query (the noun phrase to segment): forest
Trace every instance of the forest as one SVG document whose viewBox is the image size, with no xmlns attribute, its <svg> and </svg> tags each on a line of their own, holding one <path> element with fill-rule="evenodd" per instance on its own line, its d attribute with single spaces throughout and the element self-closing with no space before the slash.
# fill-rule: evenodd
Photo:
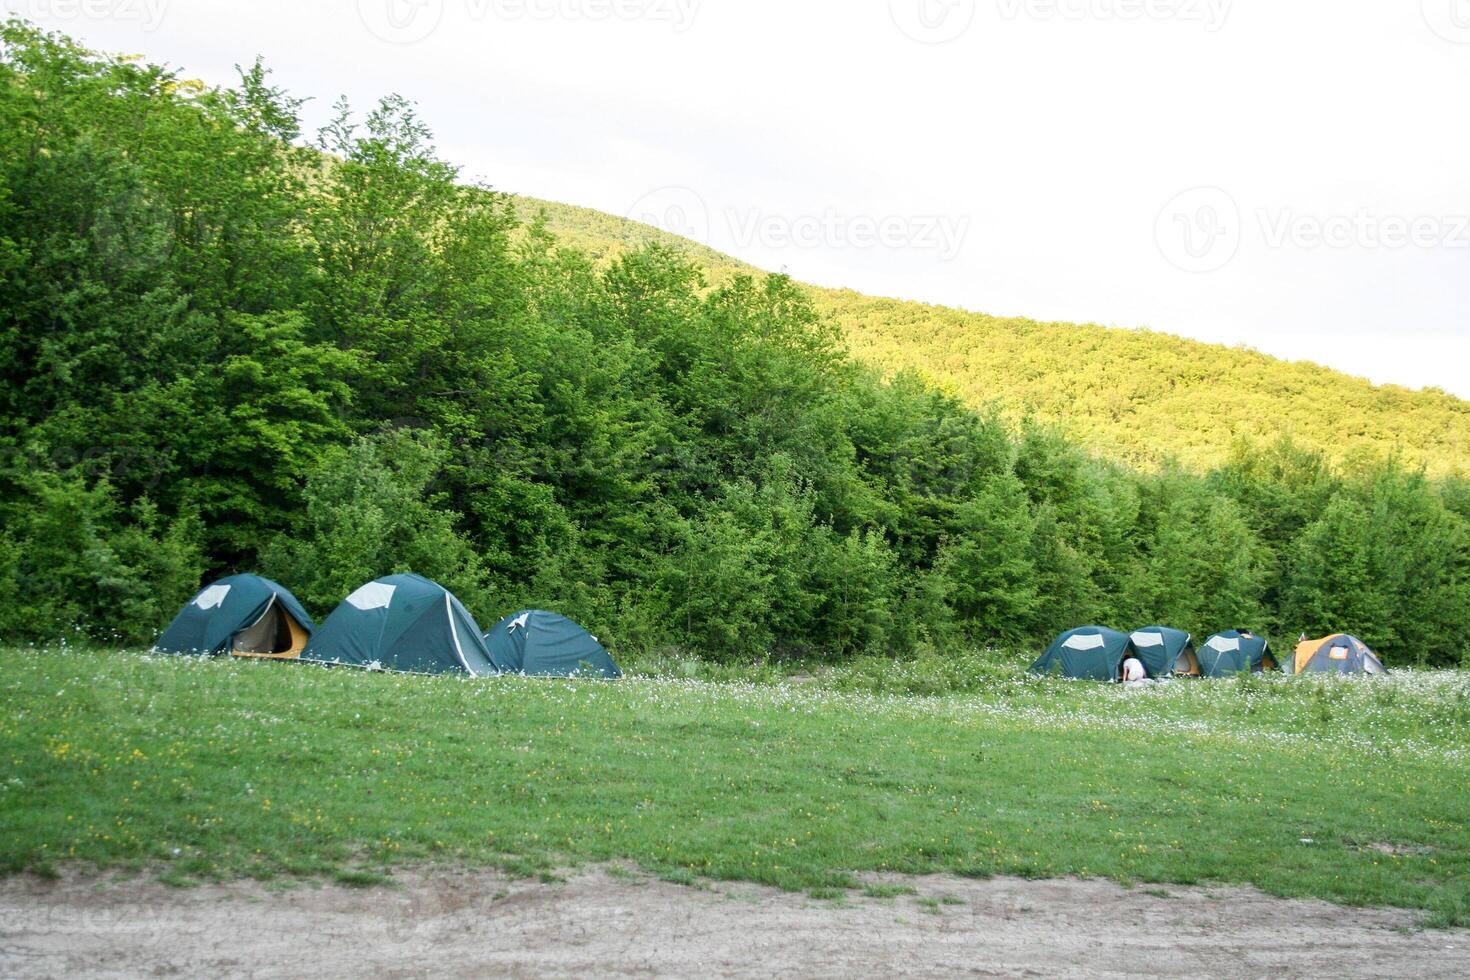
<svg viewBox="0 0 1470 980">
<path fill-rule="evenodd" d="M 603 257 L 558 236 L 526 202 L 462 181 L 411 104 L 393 95 L 361 112 L 342 102 L 320 133 L 303 133 L 298 102 L 256 61 L 231 88 L 213 89 L 138 59 L 103 56 L 11 20 L 0 53 L 0 640 L 147 645 L 205 578 L 254 570 L 285 583 L 318 615 L 368 579 L 410 569 L 451 587 L 483 624 L 523 605 L 559 609 L 624 650 L 676 649 L 710 659 L 931 654 L 970 645 L 1023 650 L 1079 623 L 1263 629 L 1279 640 L 1346 629 L 1374 644 L 1390 666 L 1470 663 L 1470 482 L 1454 474 L 1459 456 L 1329 451 L 1366 429 L 1353 399 L 1339 406 L 1338 430 L 1231 438 L 1206 464 L 1182 451 L 1135 467 L 1049 415 L 975 406 L 855 334 L 839 310 L 788 278 L 738 269 L 713 274 L 683 250 L 653 243 Z M 1033 365 L 1066 360 L 1051 331 L 1009 332 L 1006 343 L 960 329 L 966 373 L 981 390 L 1059 385 L 1007 360 L 1014 344 L 1046 343 Z M 1175 417 L 1174 449 L 1216 441 L 1201 413 Z M 1370 423 L 1408 432 L 1438 424 L 1407 405 Z"/>
<path fill-rule="evenodd" d="M 1228 462 L 1240 441 L 1269 442 L 1285 437 L 1336 462 L 1352 465 L 1395 456 L 1436 476 L 1470 474 L 1470 403 L 1435 388 L 1417 390 L 1371 383 L 1313 363 L 1283 361 L 1250 349 L 1211 344 L 1154 331 L 1003 317 L 807 284 L 804 288 L 814 307 L 837 323 L 852 356 L 890 372 L 909 368 L 975 407 L 999 409 L 1008 419 L 1045 421 L 1097 455 L 1146 469 L 1177 464 L 1200 473 Z M 557 239 L 604 258 L 651 242 L 681 250 L 716 282 L 754 270 L 731 257 L 647 225 L 586 209 L 532 198 L 517 198 L 523 217 L 544 212 Z"/>
</svg>

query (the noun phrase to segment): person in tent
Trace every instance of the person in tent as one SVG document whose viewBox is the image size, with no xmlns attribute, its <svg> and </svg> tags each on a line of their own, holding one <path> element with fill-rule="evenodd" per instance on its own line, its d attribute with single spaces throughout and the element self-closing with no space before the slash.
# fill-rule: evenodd
<svg viewBox="0 0 1470 980">
<path fill-rule="evenodd" d="M 1134 656 L 1125 660 L 1122 666 L 1122 679 L 1126 684 L 1135 685 L 1144 682 L 1147 678 L 1147 673 L 1143 663 L 1138 657 Z"/>
</svg>

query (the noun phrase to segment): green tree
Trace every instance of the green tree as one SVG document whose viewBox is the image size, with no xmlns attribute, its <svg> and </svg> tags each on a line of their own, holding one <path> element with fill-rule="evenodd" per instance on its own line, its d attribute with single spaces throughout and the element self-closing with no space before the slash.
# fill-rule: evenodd
<svg viewBox="0 0 1470 980">
<path fill-rule="evenodd" d="M 1372 517 L 1368 509 L 1350 495 L 1342 492 L 1331 499 L 1320 519 L 1308 526 L 1293 548 L 1282 616 L 1285 622 L 1297 624 L 1300 630 L 1313 637 L 1339 631 L 1355 633 L 1371 644 L 1392 643 L 1391 599 L 1381 591 L 1375 579 L 1370 546 Z"/>
<path fill-rule="evenodd" d="M 975 640 L 1014 643 L 1025 637 L 1036 616 L 1041 599 L 1036 591 L 1035 570 L 1031 560 L 1035 526 L 1023 486 L 1017 478 L 1008 475 L 991 478 L 973 498 L 957 506 L 950 538 L 942 546 L 935 567 L 947 582 L 946 596 L 959 626 Z"/>
<path fill-rule="evenodd" d="M 8 508 L 0 541 L 0 594 L 8 599 L 0 613 L 0 635 L 41 643 L 73 638 L 137 645 L 150 644 L 181 604 L 195 591 L 202 565 L 197 523 L 188 517 L 166 522 L 146 499 L 124 509 L 106 481 L 88 482 L 83 475 L 40 471 L 16 476 L 24 494 Z"/>
<path fill-rule="evenodd" d="M 903 636 L 902 625 L 894 621 L 900 616 L 901 598 L 898 593 L 899 568 L 896 557 L 880 532 L 854 530 L 844 537 L 827 532 L 818 534 L 810 570 L 812 594 L 817 597 L 817 610 L 810 634 L 820 638 L 825 652 L 839 656 L 861 653 L 891 652 L 894 638 Z"/>
<path fill-rule="evenodd" d="M 293 591 L 313 610 L 327 611 L 359 585 L 390 574 L 413 572 L 435 580 L 457 594 L 472 610 L 484 610 L 487 598 L 485 575 L 472 544 L 457 532 L 453 513 L 443 510 L 433 486 L 444 460 L 444 448 L 431 436 L 394 430 L 327 453 L 306 480 L 304 512 L 293 529 L 277 536 L 264 550 L 261 563 L 268 576 L 293 583 Z"/>
</svg>

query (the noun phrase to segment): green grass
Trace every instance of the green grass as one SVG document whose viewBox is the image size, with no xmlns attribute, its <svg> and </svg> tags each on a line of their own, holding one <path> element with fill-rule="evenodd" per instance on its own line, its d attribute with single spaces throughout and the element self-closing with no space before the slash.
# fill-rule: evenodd
<svg viewBox="0 0 1470 980">
<path fill-rule="evenodd" d="M 870 872 L 1099 876 L 1139 883 L 1251 883 L 1273 894 L 1425 909 L 1434 924 L 1470 923 L 1470 676 L 1408 672 L 1384 683 L 1275 679 L 1180 684 L 1145 692 L 992 673 L 970 693 L 928 697 L 840 689 L 845 682 L 871 687 L 872 664 L 801 685 L 636 678 L 617 684 L 417 678 L 269 664 L 199 661 L 112 653 L 0 650 L 0 871 L 49 871 L 69 864 L 146 870 L 168 880 L 295 876 L 367 883 L 402 866 L 501 867 L 531 877 L 582 862 L 631 862 L 670 881 L 748 880 L 821 895 L 862 886 L 853 875 Z"/>
</svg>

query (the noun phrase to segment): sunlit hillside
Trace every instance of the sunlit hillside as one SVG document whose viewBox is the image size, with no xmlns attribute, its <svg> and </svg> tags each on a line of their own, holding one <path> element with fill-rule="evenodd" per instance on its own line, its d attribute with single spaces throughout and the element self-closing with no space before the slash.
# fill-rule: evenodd
<svg viewBox="0 0 1470 980">
<path fill-rule="evenodd" d="M 1341 459 L 1399 453 L 1407 462 L 1423 462 L 1432 473 L 1470 472 L 1470 403 L 1439 391 L 1376 385 L 1311 363 L 1282 361 L 1251 350 L 1201 343 L 1158 332 L 1005 318 L 810 286 L 818 305 L 837 319 L 855 356 L 888 370 L 912 368 L 976 404 L 999 403 L 1010 416 L 1030 415 L 1056 424 L 1099 453 L 1125 462 L 1151 464 L 1170 458 L 1199 471 L 1224 460 L 1236 440 L 1270 441 L 1285 433 L 1299 444 Z M 562 240 L 594 254 L 609 255 L 653 240 L 674 245 L 694 257 L 716 282 L 747 266 L 728 256 L 639 223 L 592 210 L 524 198 L 521 211 L 527 218 L 544 208 L 549 229 Z"/>
</svg>

